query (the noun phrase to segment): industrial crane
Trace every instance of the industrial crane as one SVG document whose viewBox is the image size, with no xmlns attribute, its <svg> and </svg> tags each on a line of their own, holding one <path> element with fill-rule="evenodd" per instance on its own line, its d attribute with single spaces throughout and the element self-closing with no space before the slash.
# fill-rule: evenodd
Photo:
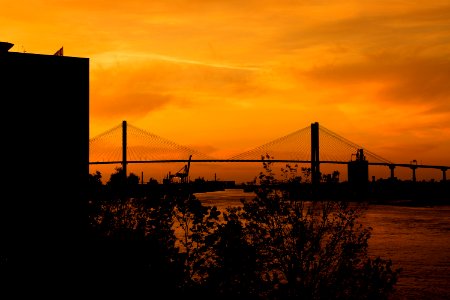
<svg viewBox="0 0 450 300">
<path fill-rule="evenodd" d="M 188 176 L 189 176 L 190 165 L 191 161 L 192 155 L 190 155 L 188 161 L 187 165 L 186 165 L 179 170 L 179 171 L 174 174 L 169 173 L 167 177 L 168 181 L 171 183 L 173 182 L 173 178 L 180 178 L 180 182 L 183 183 L 187 183 L 189 180 Z"/>
</svg>

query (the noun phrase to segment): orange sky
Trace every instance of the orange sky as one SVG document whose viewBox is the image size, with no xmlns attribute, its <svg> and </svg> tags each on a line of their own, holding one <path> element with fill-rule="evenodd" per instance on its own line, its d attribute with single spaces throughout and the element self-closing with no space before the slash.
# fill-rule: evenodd
<svg viewBox="0 0 450 300">
<path fill-rule="evenodd" d="M 199 149 L 215 157 L 230 157 L 317 122 L 342 136 L 394 162 L 408 163 L 414 159 L 423 164 L 450 165 L 450 4 L 448 0 L 408 1 L 315 0 L 310 1 L 256 0 L 241 1 L 171 0 L 84 1 L 50 0 L 8 1 L 0 0 L 0 40 L 16 44 L 10 51 L 53 54 L 63 45 L 65 56 L 90 57 L 90 133 L 92 137 L 120 124 L 123 119 L 138 127 L 181 144 Z"/>
</svg>

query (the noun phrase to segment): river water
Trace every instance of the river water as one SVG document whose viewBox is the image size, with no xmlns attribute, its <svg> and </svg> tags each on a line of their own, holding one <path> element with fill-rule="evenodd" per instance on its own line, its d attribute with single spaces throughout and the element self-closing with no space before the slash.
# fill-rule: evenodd
<svg viewBox="0 0 450 300">
<path fill-rule="evenodd" d="M 416 207 L 385 205 L 369 205 L 360 220 L 363 225 L 373 227 L 372 235 L 369 241 L 369 255 L 374 256 L 379 256 L 384 259 L 391 259 L 393 263 L 393 268 L 403 268 L 396 286 L 396 290 L 390 299 L 394 300 L 413 299 L 450 300 L 450 206 Z M 225 211 L 226 206 L 239 206 L 241 198 L 252 199 L 254 193 L 246 193 L 239 189 L 228 189 L 221 191 L 194 194 L 205 205 L 215 206 L 221 211 Z"/>
</svg>

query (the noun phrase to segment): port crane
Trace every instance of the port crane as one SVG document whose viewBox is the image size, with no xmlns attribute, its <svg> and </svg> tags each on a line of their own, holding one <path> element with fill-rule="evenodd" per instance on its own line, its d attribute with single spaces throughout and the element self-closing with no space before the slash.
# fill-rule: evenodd
<svg viewBox="0 0 450 300">
<path fill-rule="evenodd" d="M 188 163 L 184 166 L 177 172 L 174 174 L 169 173 L 166 178 L 169 183 L 172 183 L 174 178 L 179 178 L 181 183 L 187 183 L 189 180 L 189 174 L 190 166 L 192 155 L 190 155 L 188 161 Z"/>
</svg>

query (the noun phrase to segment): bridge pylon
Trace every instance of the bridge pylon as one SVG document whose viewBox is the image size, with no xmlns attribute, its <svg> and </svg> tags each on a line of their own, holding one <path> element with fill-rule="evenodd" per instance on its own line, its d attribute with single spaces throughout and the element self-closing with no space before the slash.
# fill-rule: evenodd
<svg viewBox="0 0 450 300">
<path fill-rule="evenodd" d="M 127 121 L 124 120 L 122 123 L 122 168 L 125 179 L 127 178 Z"/>
<path fill-rule="evenodd" d="M 417 160 L 414 160 L 410 162 L 410 167 L 412 171 L 412 182 L 416 182 L 417 178 L 416 180 L 416 169 L 418 168 L 417 164 Z"/>
<path fill-rule="evenodd" d="M 317 196 L 318 189 L 318 185 L 320 184 L 320 170 L 319 147 L 319 124 L 320 123 L 316 122 L 311 124 L 311 175 L 312 187 L 313 197 Z"/>
<path fill-rule="evenodd" d="M 393 164 L 389 164 L 388 166 L 390 170 L 390 179 L 393 180 L 395 179 L 394 170 L 396 166 Z"/>
</svg>

